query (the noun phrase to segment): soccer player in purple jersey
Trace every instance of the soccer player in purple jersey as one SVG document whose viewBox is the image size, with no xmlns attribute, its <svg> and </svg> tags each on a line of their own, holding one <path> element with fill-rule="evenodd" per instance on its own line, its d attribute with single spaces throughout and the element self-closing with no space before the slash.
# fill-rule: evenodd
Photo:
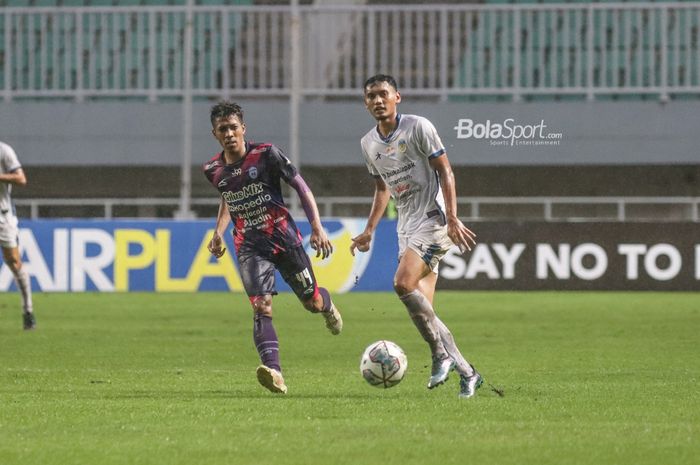
<svg viewBox="0 0 700 465">
<path fill-rule="evenodd" d="M 327 290 L 318 286 L 309 258 L 302 245 L 302 237 L 283 199 L 280 180 L 283 180 L 297 192 L 312 229 L 310 244 L 318 257 L 327 258 L 334 250 L 322 226 L 314 196 L 294 166 L 277 147 L 269 143 L 255 143 L 245 140 L 246 129 L 241 106 L 232 102 L 221 102 L 211 108 L 212 133 L 224 150 L 204 165 L 204 174 L 221 195 L 215 230 L 207 248 L 218 260 L 226 251 L 222 237 L 233 220 L 233 238 L 242 282 L 254 310 L 254 325 L 253 338 L 262 363 L 257 369 L 258 382 L 274 393 L 287 393 L 280 363 L 278 339 L 272 321 L 272 296 L 278 293 L 275 288 L 275 270 L 279 271 L 308 311 L 322 315 L 330 332 L 336 336 L 342 329 L 342 319 Z"/>
<path fill-rule="evenodd" d="M 380 74 L 367 79 L 363 88 L 365 106 L 377 123 L 361 140 L 362 151 L 368 170 L 375 179 L 375 193 L 367 224 L 363 232 L 352 239 L 351 253 L 368 251 L 373 234 L 391 196 L 395 201 L 398 214 L 397 229 L 399 245 L 399 264 L 394 277 L 394 288 L 424 340 L 428 343 L 432 356 L 432 368 L 427 387 L 432 389 L 444 383 L 453 369 L 460 374 L 460 398 L 471 398 L 482 383 L 481 375 L 461 354 L 449 329 L 436 315 L 433 304 L 439 262 L 454 244 L 463 252 L 475 245 L 475 234 L 463 224 L 457 215 L 456 195 L 454 177 L 445 149 L 435 128 L 429 120 L 417 115 L 399 114 L 397 106 L 402 100 L 393 76 Z"/>
</svg>

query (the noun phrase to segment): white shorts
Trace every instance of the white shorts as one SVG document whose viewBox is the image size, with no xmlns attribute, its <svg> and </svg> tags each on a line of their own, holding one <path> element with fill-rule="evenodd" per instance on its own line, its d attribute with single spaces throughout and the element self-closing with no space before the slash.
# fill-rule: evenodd
<svg viewBox="0 0 700 465">
<path fill-rule="evenodd" d="M 418 230 L 412 232 L 408 235 L 399 235 L 398 241 L 399 247 L 399 261 L 408 248 L 413 250 L 428 266 L 434 273 L 437 273 L 439 263 L 453 244 L 447 233 L 447 226 L 442 225 L 437 218 L 425 222 L 420 226 Z"/>
<path fill-rule="evenodd" d="M 0 213 L 0 246 L 4 248 L 14 248 L 18 247 L 18 220 L 11 210 L 5 214 Z"/>
</svg>

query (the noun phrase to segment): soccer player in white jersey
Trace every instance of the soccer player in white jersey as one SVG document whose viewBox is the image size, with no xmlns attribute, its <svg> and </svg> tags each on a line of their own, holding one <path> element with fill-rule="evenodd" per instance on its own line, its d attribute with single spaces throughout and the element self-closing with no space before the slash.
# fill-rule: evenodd
<svg viewBox="0 0 700 465">
<path fill-rule="evenodd" d="M 399 113 L 397 107 L 401 100 L 395 79 L 388 75 L 379 74 L 369 78 L 364 85 L 364 104 L 377 123 L 361 140 L 362 151 L 368 170 L 375 179 L 375 193 L 367 224 L 363 232 L 352 239 L 351 253 L 368 251 L 373 234 L 387 206 L 390 196 L 394 199 L 398 213 L 399 264 L 394 277 L 394 288 L 420 333 L 429 345 L 432 355 L 432 371 L 427 387 L 431 389 L 445 383 L 452 368 L 460 375 L 460 397 L 468 398 L 473 396 L 482 383 L 482 376 L 461 354 L 449 329 L 437 316 L 432 305 L 439 262 L 454 244 L 463 252 L 475 245 L 475 234 L 462 223 L 457 216 L 455 180 L 445 149 L 433 124 L 424 117 Z"/>
<path fill-rule="evenodd" d="M 29 277 L 23 268 L 18 246 L 18 222 L 11 199 L 12 185 L 25 186 L 27 181 L 26 177 L 16 154 L 12 147 L 0 141 L 0 245 L 2 249 L 4 261 L 13 274 L 22 298 L 23 308 L 23 326 L 26 331 L 36 328 L 36 322 L 33 310 L 31 287 Z"/>
</svg>

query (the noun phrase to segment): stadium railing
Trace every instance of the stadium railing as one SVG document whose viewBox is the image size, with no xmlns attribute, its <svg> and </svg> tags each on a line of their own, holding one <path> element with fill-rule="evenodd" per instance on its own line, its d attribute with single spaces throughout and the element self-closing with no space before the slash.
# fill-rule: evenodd
<svg viewBox="0 0 700 465">
<path fill-rule="evenodd" d="M 662 100 L 700 94 L 700 2 L 494 4 L 364 5 L 301 5 L 302 93 L 307 96 L 355 97 L 365 78 L 380 68 L 401 77 L 402 89 L 414 96 L 457 98 L 463 96 L 494 96 L 513 99 L 553 96 L 595 99 L 610 96 L 651 96 Z M 5 7 L 0 9 L 0 90 L 5 100 L 32 98 L 178 98 L 182 95 L 186 7 L 153 4 L 149 6 L 31 7 Z M 192 81 L 194 96 L 217 98 L 231 95 L 280 97 L 290 94 L 290 6 L 197 5 L 193 10 Z"/>
<path fill-rule="evenodd" d="M 476 197 L 458 197 L 461 218 L 471 221 L 487 221 L 504 220 L 562 222 L 602 222 L 663 221 L 700 222 L 700 197 Z M 129 198 L 55 199 L 20 199 L 14 200 L 20 216 L 34 219 L 63 217 L 67 218 L 86 217 L 106 219 L 127 218 L 155 218 L 172 217 L 180 202 L 180 198 Z M 364 216 L 369 212 L 372 197 L 326 197 L 320 196 L 316 198 L 322 217 Z M 199 218 L 215 218 L 219 202 L 212 198 L 193 198 L 192 207 Z"/>
</svg>

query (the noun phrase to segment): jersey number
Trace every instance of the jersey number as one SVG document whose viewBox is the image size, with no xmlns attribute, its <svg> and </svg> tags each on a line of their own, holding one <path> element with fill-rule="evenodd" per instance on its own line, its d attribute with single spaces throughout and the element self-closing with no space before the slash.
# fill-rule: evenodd
<svg viewBox="0 0 700 465">
<path fill-rule="evenodd" d="M 312 280 L 311 275 L 307 267 L 304 270 L 300 272 L 295 275 L 296 279 L 302 284 L 303 288 L 312 284 Z"/>
</svg>

